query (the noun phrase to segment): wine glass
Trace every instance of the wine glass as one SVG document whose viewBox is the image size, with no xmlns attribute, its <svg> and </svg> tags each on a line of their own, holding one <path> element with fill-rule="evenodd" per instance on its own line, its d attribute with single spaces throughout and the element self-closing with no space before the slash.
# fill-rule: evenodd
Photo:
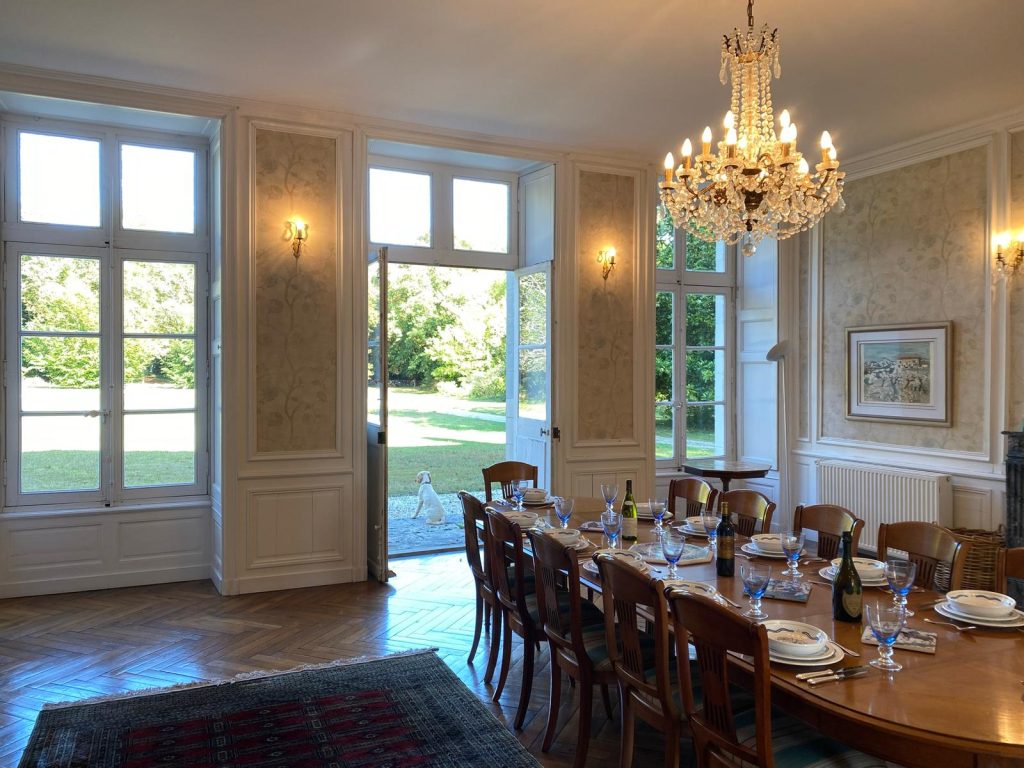
<svg viewBox="0 0 1024 768">
<path fill-rule="evenodd" d="M 771 566 L 750 562 L 740 564 L 740 573 L 744 586 L 744 591 L 750 598 L 751 602 L 750 607 L 743 615 L 750 618 L 759 619 L 768 617 L 761 607 L 761 599 L 767 590 L 771 575 Z"/>
<path fill-rule="evenodd" d="M 867 623 L 879 644 L 879 658 L 869 662 L 870 665 L 883 670 L 893 672 L 901 670 L 903 666 L 892 659 L 893 647 L 905 623 L 906 615 L 900 606 L 890 603 L 882 603 L 877 602 L 863 605 Z"/>
<path fill-rule="evenodd" d="M 649 506 L 654 522 L 656 533 L 660 535 L 663 531 L 663 522 L 667 508 L 667 499 L 649 499 Z"/>
<path fill-rule="evenodd" d="M 526 490 L 530 484 L 530 480 L 518 480 L 513 482 L 512 487 L 512 495 L 516 502 L 515 510 L 524 511 L 523 500 Z"/>
<path fill-rule="evenodd" d="M 661 546 L 663 555 L 668 565 L 668 577 L 673 579 L 678 577 L 676 566 L 683 553 L 685 546 L 685 537 L 680 533 L 670 528 L 662 530 L 661 537 Z"/>
<path fill-rule="evenodd" d="M 622 515 L 613 509 L 608 509 L 601 513 L 601 522 L 610 547 L 613 549 L 617 547 L 618 539 L 622 524 Z"/>
<path fill-rule="evenodd" d="M 614 507 L 614 503 L 618 494 L 618 488 L 617 484 L 601 484 L 600 489 L 606 505 L 606 511 L 612 511 Z"/>
<path fill-rule="evenodd" d="M 798 571 L 798 563 L 805 541 L 805 535 L 803 531 L 785 531 L 780 534 L 781 544 L 782 549 L 787 559 L 788 567 L 786 574 L 790 579 L 795 579 L 802 578 L 802 574 Z"/>
<path fill-rule="evenodd" d="M 554 502 L 555 510 L 557 517 L 560 522 L 563 529 L 567 528 L 569 520 L 572 515 L 574 507 L 574 497 L 555 497 Z"/>
<path fill-rule="evenodd" d="M 715 551 L 717 547 L 717 528 L 721 521 L 719 516 L 707 509 L 702 516 L 703 524 L 709 540 L 709 545 L 712 551 Z"/>
<path fill-rule="evenodd" d="M 894 558 L 887 558 L 885 566 L 885 575 L 888 583 L 893 593 L 893 601 L 896 606 L 901 608 L 907 617 L 913 616 L 914 612 L 907 607 L 907 596 L 915 580 L 917 564 L 911 561 Z"/>
</svg>

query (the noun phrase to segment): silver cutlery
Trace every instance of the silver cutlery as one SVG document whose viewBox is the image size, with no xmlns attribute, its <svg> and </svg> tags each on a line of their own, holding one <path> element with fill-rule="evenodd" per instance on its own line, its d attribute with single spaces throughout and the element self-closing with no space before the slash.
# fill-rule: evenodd
<svg viewBox="0 0 1024 768">
<path fill-rule="evenodd" d="M 817 677 L 830 676 L 839 674 L 846 675 L 851 674 L 856 671 L 867 670 L 866 666 L 854 666 L 854 667 L 820 670 L 796 674 L 795 678 L 802 681 L 806 681 Z"/>
<path fill-rule="evenodd" d="M 851 671 L 841 670 L 835 674 L 830 676 L 815 677 L 807 681 L 810 686 L 814 686 L 828 682 L 833 682 L 860 677 L 866 675 L 868 670 L 862 667 L 860 668 L 855 668 Z"/>
<path fill-rule="evenodd" d="M 851 649 L 846 647 L 839 643 L 834 640 L 830 641 L 848 655 L 854 657 L 860 657 L 859 653 Z"/>
<path fill-rule="evenodd" d="M 737 603 L 726 597 L 720 593 L 717 595 L 725 602 L 729 605 L 736 609 L 740 609 L 743 607 Z"/>
<path fill-rule="evenodd" d="M 951 622 L 938 621 L 928 618 L 924 618 L 923 621 L 931 624 L 947 626 L 951 627 L 959 632 L 978 629 L 973 625 L 960 626 Z"/>
</svg>

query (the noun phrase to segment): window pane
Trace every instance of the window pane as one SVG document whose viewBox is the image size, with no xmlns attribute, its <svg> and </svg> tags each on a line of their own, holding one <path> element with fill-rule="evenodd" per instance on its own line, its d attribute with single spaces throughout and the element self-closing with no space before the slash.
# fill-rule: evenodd
<svg viewBox="0 0 1024 768">
<path fill-rule="evenodd" d="M 657 209 L 656 230 L 656 269 L 673 269 L 675 265 L 675 228 L 669 215 L 663 205 L 659 204 Z"/>
<path fill-rule="evenodd" d="M 24 336 L 21 342 L 22 410 L 36 412 L 99 410 L 100 404 L 99 387 L 100 375 L 100 342 L 98 338 L 71 337 L 46 337 Z"/>
<path fill-rule="evenodd" d="M 686 356 L 686 377 L 687 401 L 719 401 L 725 399 L 725 360 L 724 351 L 720 350 L 714 351 L 687 351 Z"/>
<path fill-rule="evenodd" d="M 19 132 L 19 181 L 20 221 L 94 227 L 100 226 L 100 141 L 93 140 Z"/>
<path fill-rule="evenodd" d="M 688 406 L 687 411 L 686 440 L 686 458 L 694 458 L 724 455 L 725 428 L 724 405 L 705 405 L 703 406 Z"/>
<path fill-rule="evenodd" d="M 140 146 L 126 144 L 121 146 L 121 168 L 122 224 L 123 229 L 143 230 L 190 234 L 195 232 L 195 152 L 187 150 Z"/>
<path fill-rule="evenodd" d="M 97 259 L 76 258 L 57 256 L 21 255 L 20 267 L 21 307 L 21 327 L 25 330 L 98 332 L 100 328 L 100 265 Z"/>
<path fill-rule="evenodd" d="M 455 178 L 453 182 L 453 216 L 454 248 L 458 250 L 468 250 L 503 253 L 508 253 L 508 225 L 510 188 L 508 184 L 496 182 L 487 182 Z"/>
<path fill-rule="evenodd" d="M 21 491 L 27 493 L 92 490 L 98 489 L 100 482 L 100 419 L 80 416 L 26 416 L 21 419 Z"/>
<path fill-rule="evenodd" d="M 726 325 L 725 318 L 725 296 L 720 294 L 686 294 L 686 343 L 687 347 L 710 346 L 724 346 Z"/>
<path fill-rule="evenodd" d="M 124 419 L 124 487 L 132 487 L 183 484 L 195 483 L 195 413 L 177 413 L 173 414 L 127 414 Z"/>
<path fill-rule="evenodd" d="M 546 339 L 547 302 L 546 273 L 536 272 L 519 277 L 519 343 L 523 345 L 532 344 L 544 344 Z"/>
<path fill-rule="evenodd" d="M 659 291 L 656 296 L 656 315 L 655 344 L 660 345 L 668 345 L 673 343 L 674 313 L 674 293 Z"/>
<path fill-rule="evenodd" d="M 190 409 L 195 407 L 195 342 L 187 339 L 146 339 L 124 339 L 124 409 L 129 410 L 155 410 Z"/>
<path fill-rule="evenodd" d="M 371 168 L 369 172 L 369 197 L 370 237 L 372 242 L 400 245 L 430 247 L 432 243 L 430 176 L 426 174 Z"/>
<path fill-rule="evenodd" d="M 674 351 L 670 349 L 657 349 L 655 353 L 655 400 L 661 402 L 672 401 L 674 397 L 673 392 L 673 367 Z"/>
<path fill-rule="evenodd" d="M 534 419 L 543 420 L 547 419 L 546 400 L 546 383 L 547 379 L 546 362 L 546 349 L 522 349 L 519 353 L 519 405 L 518 412 L 520 417 Z"/>
<path fill-rule="evenodd" d="M 123 265 L 124 317 L 124 332 L 129 333 L 193 333 L 195 321 L 195 265 L 187 263 L 149 262 L 143 261 L 125 261 Z"/>
<path fill-rule="evenodd" d="M 655 406 L 655 459 L 671 459 L 674 455 L 674 429 L 673 416 L 675 409 L 670 405 Z"/>
<path fill-rule="evenodd" d="M 688 232 L 686 236 L 686 269 L 690 271 L 719 272 L 725 272 L 725 244 L 720 242 L 708 242 L 701 239 Z"/>
</svg>

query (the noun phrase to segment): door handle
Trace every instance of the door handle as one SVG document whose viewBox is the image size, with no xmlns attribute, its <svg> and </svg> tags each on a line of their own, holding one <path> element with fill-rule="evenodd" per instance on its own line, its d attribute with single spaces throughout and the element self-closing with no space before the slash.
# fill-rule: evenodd
<svg viewBox="0 0 1024 768">
<path fill-rule="evenodd" d="M 547 428 L 541 428 L 539 431 L 541 436 L 548 436 L 551 434 L 551 430 Z"/>
<path fill-rule="evenodd" d="M 91 410 L 84 413 L 83 416 L 87 418 L 96 418 L 101 416 L 105 417 L 110 415 L 110 410 Z"/>
</svg>

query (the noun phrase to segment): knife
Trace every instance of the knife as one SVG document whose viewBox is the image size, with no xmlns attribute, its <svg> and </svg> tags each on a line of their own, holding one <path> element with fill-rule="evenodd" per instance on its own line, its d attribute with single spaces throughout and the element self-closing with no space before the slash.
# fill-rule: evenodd
<svg viewBox="0 0 1024 768">
<path fill-rule="evenodd" d="M 815 686 L 821 683 L 837 681 L 859 677 L 867 674 L 867 668 L 860 667 L 840 670 L 834 675 L 813 678 L 807 681 L 810 686 Z"/>
<path fill-rule="evenodd" d="M 840 674 L 848 674 L 855 671 L 866 670 L 866 666 L 861 665 L 851 667 L 835 669 L 826 669 L 796 674 L 795 677 L 797 680 L 806 681 L 817 677 L 830 676 Z"/>
</svg>

